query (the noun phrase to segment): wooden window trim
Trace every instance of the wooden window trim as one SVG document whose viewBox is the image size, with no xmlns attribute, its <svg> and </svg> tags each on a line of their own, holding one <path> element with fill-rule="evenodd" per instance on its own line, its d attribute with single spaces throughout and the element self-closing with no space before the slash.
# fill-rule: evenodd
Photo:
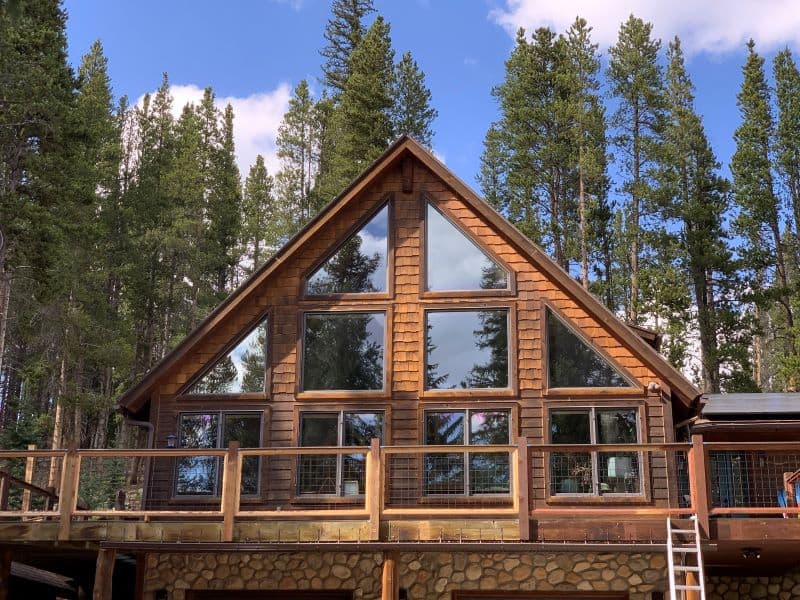
<svg viewBox="0 0 800 600">
<path fill-rule="evenodd" d="M 297 348 L 295 386 L 295 399 L 299 401 L 310 400 L 342 400 L 353 399 L 390 398 L 392 388 L 392 368 L 393 308 L 391 304 L 384 303 L 378 304 L 367 303 L 355 305 L 314 307 L 304 307 L 298 311 L 297 332 Z M 384 350 L 383 354 L 384 366 L 383 388 L 379 390 L 303 390 L 305 316 L 310 313 L 383 313 L 385 318 L 384 329 Z"/>
<path fill-rule="evenodd" d="M 392 405 L 385 402 L 372 403 L 342 403 L 320 406 L 308 405 L 304 406 L 295 404 L 293 408 L 293 414 L 291 438 L 293 447 L 300 447 L 300 416 L 303 413 L 384 412 L 383 445 L 390 445 L 392 430 Z M 362 505 L 365 497 L 361 495 L 353 498 L 344 497 L 333 495 L 299 495 L 298 486 L 297 459 L 291 461 L 290 474 L 290 480 L 289 503 L 298 505 L 309 504 L 319 504 Z"/>
<path fill-rule="evenodd" d="M 425 415 L 429 412 L 453 412 L 464 411 L 466 416 L 471 411 L 477 412 L 486 411 L 509 411 L 509 445 L 515 443 L 520 426 L 520 406 L 518 402 L 495 402 L 477 403 L 472 401 L 466 404 L 438 403 L 421 403 L 418 407 L 417 415 L 418 425 L 418 446 L 425 446 Z M 424 477 L 420 476 L 417 480 L 417 502 L 421 504 L 440 505 L 443 499 L 468 499 L 471 505 L 496 505 L 512 499 L 513 482 L 510 482 L 511 488 L 508 495 L 468 494 L 426 495 L 424 487 Z M 424 473 L 423 459 L 424 451 L 416 456 L 416 473 Z M 510 474 L 513 478 L 513 467 Z M 468 433 L 468 426 L 464 431 Z M 482 447 L 476 445 L 476 449 Z"/>
<path fill-rule="evenodd" d="M 257 317 L 253 319 L 219 351 L 196 373 L 181 386 L 175 395 L 176 400 L 201 400 L 216 399 L 225 401 L 243 399 L 267 400 L 271 397 L 272 359 L 273 355 L 272 348 L 274 329 L 274 312 L 271 308 L 260 313 Z M 206 375 L 216 364 L 220 360 L 230 352 L 252 332 L 265 319 L 267 323 L 267 335 L 265 353 L 264 392 L 226 393 L 200 394 L 187 392 L 192 386 Z"/>
<path fill-rule="evenodd" d="M 222 433 L 225 414 L 234 414 L 251 413 L 260 415 L 259 447 L 265 447 L 268 438 L 271 413 L 269 407 L 255 408 L 251 405 L 240 407 L 220 407 L 205 410 L 199 409 L 180 410 L 175 413 L 175 433 L 178 437 L 178 443 L 180 443 L 180 424 L 182 415 L 192 415 L 217 414 L 219 418 L 219 432 Z M 177 457 L 171 469 L 170 492 L 168 503 L 172 505 L 187 505 L 219 504 L 222 494 L 201 495 L 177 494 Z M 241 502 L 247 504 L 256 504 L 261 502 L 263 494 L 266 490 L 261 486 L 265 476 L 265 469 L 266 461 L 259 459 L 259 476 L 257 492 L 253 494 L 241 494 Z M 220 478 L 219 486 L 223 485 Z M 216 448 L 223 449 L 223 445 Z"/>
<path fill-rule="evenodd" d="M 517 318 L 517 305 L 515 301 L 493 302 L 443 303 L 424 303 L 420 305 L 418 314 L 420 326 L 419 354 L 421 358 L 418 377 L 419 399 L 436 398 L 501 398 L 517 397 L 519 393 L 518 362 L 519 352 L 517 336 L 518 323 Z M 508 344 L 509 386 L 505 388 L 427 389 L 426 384 L 427 363 L 426 324 L 426 313 L 431 311 L 450 312 L 470 312 L 493 309 L 506 310 L 508 322 Z"/>
<path fill-rule="evenodd" d="M 313 262 L 310 267 L 304 270 L 301 275 L 297 299 L 301 302 L 308 302 L 346 300 L 358 300 L 362 301 L 379 300 L 390 300 L 394 298 L 394 275 L 395 233 L 394 220 L 395 216 L 394 195 L 391 191 L 382 196 L 374 207 L 347 229 L 345 234 L 336 242 L 332 249 L 323 254 L 321 258 Z M 334 294 L 312 295 L 307 293 L 307 284 L 309 277 L 339 250 L 350 237 L 354 235 L 386 206 L 388 206 L 387 225 L 387 241 L 386 292 L 372 292 L 360 293 L 354 292 Z"/>
<path fill-rule="evenodd" d="M 641 492 L 637 494 L 618 494 L 596 495 L 594 492 L 590 494 L 553 494 L 551 489 L 550 466 L 549 454 L 543 459 L 544 475 L 545 503 L 559 505 L 652 505 L 652 501 L 650 452 L 641 452 Z M 543 400 L 542 413 L 544 438 L 546 444 L 551 444 L 550 417 L 552 412 L 561 410 L 568 411 L 623 409 L 635 409 L 637 413 L 638 444 L 648 443 L 649 437 L 647 418 L 647 406 L 644 399 L 622 399 L 605 399 L 589 403 L 585 401 L 579 403 L 560 400 Z M 590 427 L 596 427 L 590 417 Z"/>
<path fill-rule="evenodd" d="M 646 393 L 646 388 L 632 373 L 609 354 L 606 350 L 595 343 L 577 327 L 572 322 L 561 310 L 548 300 L 541 298 L 539 311 L 542 352 L 541 358 L 542 374 L 542 396 L 565 397 L 578 396 L 583 397 L 598 396 L 627 396 L 644 397 Z M 551 388 L 549 380 L 549 333 L 547 327 L 547 310 L 552 311 L 555 316 L 560 319 L 565 326 L 590 348 L 616 369 L 631 386 L 629 387 L 585 387 Z"/>
<path fill-rule="evenodd" d="M 486 297 L 513 297 L 517 295 L 516 273 L 510 265 L 484 244 L 474 235 L 466 230 L 455 215 L 438 200 L 433 198 L 429 193 L 421 192 L 419 196 L 419 230 L 420 234 L 419 263 L 419 299 L 446 299 Z M 508 275 L 508 287 L 504 289 L 480 290 L 452 290 L 428 291 L 427 286 L 427 207 L 429 203 L 437 210 L 460 232 L 477 247 L 505 270 Z"/>
</svg>

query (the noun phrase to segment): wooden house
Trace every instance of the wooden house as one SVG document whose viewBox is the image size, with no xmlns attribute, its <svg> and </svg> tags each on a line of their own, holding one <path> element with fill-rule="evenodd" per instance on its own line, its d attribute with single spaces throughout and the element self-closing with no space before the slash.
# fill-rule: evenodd
<svg viewBox="0 0 800 600">
<path fill-rule="evenodd" d="M 738 440 L 706 441 L 696 427 L 702 404 L 701 393 L 660 356 L 655 333 L 625 324 L 414 140 L 403 136 L 119 400 L 129 424 L 146 430 L 147 448 L 121 451 L 61 450 L 0 453 L 6 461 L 48 462 L 61 479 L 42 508 L 31 504 L 43 486 L 14 478 L 27 496 L 17 510 L 1 507 L 0 543 L 19 552 L 97 552 L 96 599 L 111 597 L 111 572 L 124 558 L 137 566 L 131 590 L 114 588 L 114 597 L 181 600 L 223 598 L 451 599 L 547 598 L 652 600 L 668 596 L 673 573 L 680 595 L 720 597 L 734 584 L 720 569 L 776 579 L 759 585 L 791 594 L 753 597 L 799 597 L 786 553 L 800 550 L 800 509 L 753 496 L 749 504 L 723 505 L 712 489 L 727 472 L 712 469 L 715 453 L 756 451 Z M 127 474 L 124 489 L 113 498 L 90 497 L 91 472 L 122 467 Z M 759 451 L 788 454 L 780 470 L 799 457 L 800 443 L 759 441 Z M 685 560 L 675 547 L 693 548 L 705 561 Z M 764 489 L 783 487 L 767 478 Z"/>
</svg>

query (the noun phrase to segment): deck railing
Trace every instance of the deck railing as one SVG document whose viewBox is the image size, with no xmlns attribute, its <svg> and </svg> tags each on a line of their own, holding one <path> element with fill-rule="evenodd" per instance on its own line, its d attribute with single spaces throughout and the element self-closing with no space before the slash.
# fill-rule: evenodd
<svg viewBox="0 0 800 600">
<path fill-rule="evenodd" d="M 239 448 L 235 441 L 226 449 L 48 450 L 0 451 L 0 520 L 18 519 L 58 522 L 58 539 L 67 540 L 74 520 L 174 520 L 197 519 L 222 522 L 222 541 L 233 540 L 236 521 L 269 520 L 358 520 L 366 523 L 367 539 L 379 540 L 382 523 L 409 519 L 516 520 L 519 524 L 519 540 L 529 540 L 531 522 L 568 517 L 625 519 L 677 517 L 696 514 L 705 533 L 712 519 L 734 516 L 779 518 L 800 514 L 795 495 L 800 478 L 800 443 L 704 443 L 698 434 L 691 443 L 604 445 L 530 445 L 524 437 L 507 446 L 380 446 L 377 439 L 368 447 Z M 46 484 L 56 480 L 55 490 Z"/>
</svg>

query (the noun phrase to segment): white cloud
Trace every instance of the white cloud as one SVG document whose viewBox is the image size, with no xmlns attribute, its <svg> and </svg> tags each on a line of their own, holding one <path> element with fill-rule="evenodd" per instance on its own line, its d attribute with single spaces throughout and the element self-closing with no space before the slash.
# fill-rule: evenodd
<svg viewBox="0 0 800 600">
<path fill-rule="evenodd" d="M 721 53 L 741 48 L 749 38 L 755 39 L 758 50 L 768 50 L 785 45 L 800 46 L 800 9 L 796 0 L 659 0 L 562 0 L 555 2 L 548 0 L 505 0 L 505 7 L 491 12 L 490 17 L 513 35 L 520 26 L 531 31 L 537 27 L 549 26 L 560 32 L 565 30 L 579 14 L 593 27 L 593 38 L 604 52 L 615 43 L 620 24 L 632 13 L 654 24 L 654 34 L 666 41 L 676 35 L 680 36 L 688 52 Z"/>
<path fill-rule="evenodd" d="M 279 125 L 286 110 L 291 96 L 291 86 L 287 83 L 282 83 L 272 91 L 257 93 L 243 97 L 229 96 L 216 98 L 216 105 L 222 110 L 230 102 L 234 112 L 234 138 L 237 163 L 243 178 L 246 176 L 257 155 L 262 154 L 269 172 L 274 175 L 279 166 L 275 142 Z M 203 96 L 203 89 L 194 84 L 180 85 L 173 84 L 170 88 L 173 99 L 173 112 L 177 119 L 186 103 L 199 103 Z M 141 104 L 141 96 L 136 103 Z"/>
</svg>

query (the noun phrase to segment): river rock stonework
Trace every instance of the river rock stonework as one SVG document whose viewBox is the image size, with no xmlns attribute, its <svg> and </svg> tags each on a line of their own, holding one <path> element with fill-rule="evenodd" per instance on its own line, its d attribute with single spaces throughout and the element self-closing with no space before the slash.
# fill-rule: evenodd
<svg viewBox="0 0 800 600">
<path fill-rule="evenodd" d="M 620 553 L 616 552 L 554 553 L 539 552 L 521 553 L 406 552 L 399 555 L 398 574 L 400 586 L 407 589 L 409 600 L 450 600 L 452 590 L 585 591 L 630 591 L 630 600 L 650 600 L 651 592 L 666 590 L 666 559 L 663 553 Z M 185 600 L 185 590 L 222 589 L 238 590 L 299 589 L 353 589 L 355 600 L 376 600 L 380 598 L 383 554 L 379 552 L 311 552 L 280 553 L 153 554 L 147 555 L 144 587 L 146 600 L 152 599 L 155 591 L 166 589 L 171 600 Z"/>
<path fill-rule="evenodd" d="M 759 577 L 753 576 L 747 577 L 711 576 L 706 578 L 707 600 L 757 600 L 761 599 L 780 600 L 792 600 L 800 598 L 800 569 L 793 572 L 779 576 Z"/>
</svg>

